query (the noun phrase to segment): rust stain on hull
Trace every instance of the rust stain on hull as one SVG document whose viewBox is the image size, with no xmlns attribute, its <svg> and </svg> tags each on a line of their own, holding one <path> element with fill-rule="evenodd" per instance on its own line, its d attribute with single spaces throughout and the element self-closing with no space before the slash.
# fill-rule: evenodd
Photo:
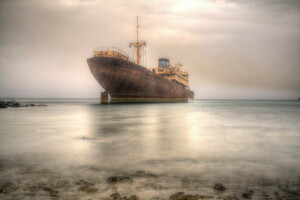
<svg viewBox="0 0 300 200">
<path fill-rule="evenodd" d="M 152 72 L 141 66 L 125 60 L 111 57 L 92 57 L 87 60 L 90 70 L 95 78 L 99 83 L 109 94 L 111 99 L 111 103 L 126 103 L 149 102 L 186 102 L 190 99 L 194 99 L 194 93 L 182 85 L 164 78 L 161 76 Z"/>
</svg>

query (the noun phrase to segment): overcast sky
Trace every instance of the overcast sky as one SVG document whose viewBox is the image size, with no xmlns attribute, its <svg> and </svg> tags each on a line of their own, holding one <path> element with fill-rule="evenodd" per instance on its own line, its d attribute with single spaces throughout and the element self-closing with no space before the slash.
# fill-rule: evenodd
<svg viewBox="0 0 300 200">
<path fill-rule="evenodd" d="M 86 62 L 87 58 L 92 56 L 92 49 L 96 47 L 117 47 L 132 55 L 133 51 L 128 47 L 128 43 L 135 40 L 135 17 L 139 15 L 141 38 L 147 41 L 147 64 L 151 67 L 157 66 L 157 58 L 162 57 L 168 57 L 173 65 L 179 62 L 184 65 L 184 69 L 190 73 L 190 88 L 195 92 L 196 98 L 247 99 L 296 99 L 300 97 L 300 0 L 152 0 L 18 0 L 0 0 L 0 97 L 98 97 L 102 89 L 90 72 Z"/>
</svg>

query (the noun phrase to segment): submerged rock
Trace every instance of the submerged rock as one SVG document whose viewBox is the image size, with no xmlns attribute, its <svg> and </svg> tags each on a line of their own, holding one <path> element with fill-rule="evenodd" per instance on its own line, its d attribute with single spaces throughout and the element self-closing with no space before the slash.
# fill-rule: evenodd
<svg viewBox="0 0 300 200">
<path fill-rule="evenodd" d="M 213 187 L 213 189 L 217 191 L 222 192 L 226 191 L 226 187 L 222 184 L 220 183 L 216 183 Z"/>
<path fill-rule="evenodd" d="M 200 195 L 196 195 L 195 196 L 199 198 L 197 199 L 215 199 L 215 197 L 214 196 Z"/>
<path fill-rule="evenodd" d="M 112 176 L 108 178 L 107 178 L 106 182 L 109 184 L 125 183 L 131 183 L 133 182 L 131 178 L 127 176 Z"/>
<path fill-rule="evenodd" d="M 110 199 L 113 200 L 121 200 L 122 198 L 122 196 L 118 193 L 114 193 L 110 195 Z"/>
<path fill-rule="evenodd" d="M 48 105 L 42 104 L 29 104 L 29 105 L 27 104 L 25 105 L 15 101 L 0 101 L 0 108 L 15 107 L 24 107 L 33 106 L 31 107 L 36 106 L 46 106 Z"/>
<path fill-rule="evenodd" d="M 253 190 L 249 190 L 245 192 L 242 194 L 242 197 L 247 199 L 251 199 L 254 193 L 254 191 Z"/>
<path fill-rule="evenodd" d="M 20 104 L 17 102 L 16 102 L 12 104 L 11 103 L 11 107 L 20 107 Z"/>
<path fill-rule="evenodd" d="M 169 200 L 193 200 L 208 199 L 215 199 L 215 197 L 213 196 L 200 195 L 196 194 L 197 195 L 186 194 L 183 192 L 179 192 L 170 196 Z"/>
<path fill-rule="evenodd" d="M 82 179 L 80 180 L 79 180 L 75 182 L 77 185 L 86 186 L 93 186 L 96 184 L 92 183 L 91 183 Z"/>
<path fill-rule="evenodd" d="M 80 180 L 76 181 L 76 184 L 81 186 L 77 189 L 80 191 L 87 193 L 95 193 L 99 190 L 96 188 L 95 189 L 95 184 L 84 180 Z"/>
<path fill-rule="evenodd" d="M 50 196 L 53 197 L 59 197 L 59 191 L 51 189 L 52 188 L 46 187 L 44 188 L 43 189 L 43 190 L 49 192 Z"/>
<path fill-rule="evenodd" d="M 7 107 L 23 107 L 19 102 L 13 101 L 7 101 L 6 104 Z"/>
<path fill-rule="evenodd" d="M 125 196 L 122 197 L 118 192 L 111 194 L 109 198 L 111 200 L 139 200 L 138 196 L 134 195 L 131 195 L 129 198 Z"/>
<path fill-rule="evenodd" d="M 140 170 L 141 171 L 138 171 L 134 174 L 132 175 L 135 177 L 150 178 L 157 178 L 157 175 L 144 171 Z"/>
<path fill-rule="evenodd" d="M 7 102 L 3 101 L 0 101 L 0 108 L 7 108 L 8 106 Z"/>
<path fill-rule="evenodd" d="M 169 200 L 198 200 L 199 198 L 199 196 L 197 195 L 186 194 L 183 192 L 179 192 L 170 196 Z"/>
<path fill-rule="evenodd" d="M 132 195 L 127 199 L 132 200 L 139 200 L 139 197 L 135 195 Z"/>
<path fill-rule="evenodd" d="M 7 108 L 8 107 L 5 101 L 0 101 L 0 108 Z"/>
<path fill-rule="evenodd" d="M 222 199 L 226 200 L 239 200 L 239 198 L 235 196 L 227 196 Z"/>
<path fill-rule="evenodd" d="M 2 183 L 0 186 L 0 193 L 8 194 L 17 190 L 18 189 L 16 185 L 14 183 L 8 182 L 4 182 L 6 183 Z"/>
<path fill-rule="evenodd" d="M 162 190 L 163 188 L 163 186 L 159 184 L 153 183 L 149 185 L 151 186 L 150 187 L 155 190 Z"/>
<path fill-rule="evenodd" d="M 44 188 L 47 186 L 44 184 L 38 184 L 32 185 L 28 183 L 27 183 L 24 188 L 25 191 L 29 191 L 31 193 L 37 192 L 44 189 L 42 188 Z"/>
<path fill-rule="evenodd" d="M 78 188 L 78 190 L 83 192 L 90 193 L 95 193 L 99 190 L 93 186 L 84 185 L 86 186 L 82 186 Z"/>
<path fill-rule="evenodd" d="M 8 105 L 12 105 L 16 103 L 16 101 L 7 101 L 6 104 Z"/>
</svg>

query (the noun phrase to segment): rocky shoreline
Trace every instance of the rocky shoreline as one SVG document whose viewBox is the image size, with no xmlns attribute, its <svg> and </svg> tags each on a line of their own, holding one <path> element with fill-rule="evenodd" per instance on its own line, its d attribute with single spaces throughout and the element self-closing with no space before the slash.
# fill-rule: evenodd
<svg viewBox="0 0 300 200">
<path fill-rule="evenodd" d="M 31 103 L 29 104 L 25 104 L 14 101 L 0 101 L 0 108 L 5 108 L 12 107 L 16 108 L 17 107 L 35 107 L 42 106 L 46 106 L 48 105 L 42 104 L 35 104 Z"/>
<path fill-rule="evenodd" d="M 160 185 L 160 176 L 155 174 L 144 171 L 138 171 L 135 173 L 131 174 L 111 176 L 101 180 L 86 180 L 82 179 L 78 180 L 56 180 L 52 177 L 50 182 L 39 181 L 30 183 L 28 181 L 25 185 L 21 186 L 16 182 L 4 182 L 0 181 L 0 199 L 11 199 L 12 196 L 15 199 L 50 199 L 54 200 L 65 199 L 70 199 L 109 200 L 145 200 L 149 199 L 154 200 L 193 200 L 210 199 L 233 200 L 259 199 L 268 200 L 274 199 L 279 200 L 295 200 L 300 198 L 300 190 L 287 185 L 278 187 L 276 186 L 277 190 L 269 190 L 267 193 L 264 187 L 260 187 L 246 188 L 242 191 L 234 191 L 229 184 L 228 186 L 222 183 L 217 183 L 210 185 L 207 191 L 199 189 L 195 191 L 182 188 L 177 188 L 177 192 L 173 190 L 169 191 L 167 185 Z M 142 193 L 138 193 L 139 187 L 134 187 L 142 180 L 144 186 L 143 189 L 149 191 L 154 191 L 152 197 L 143 195 Z M 125 188 L 136 188 L 129 192 Z M 70 191 L 72 194 L 70 197 Z"/>
</svg>

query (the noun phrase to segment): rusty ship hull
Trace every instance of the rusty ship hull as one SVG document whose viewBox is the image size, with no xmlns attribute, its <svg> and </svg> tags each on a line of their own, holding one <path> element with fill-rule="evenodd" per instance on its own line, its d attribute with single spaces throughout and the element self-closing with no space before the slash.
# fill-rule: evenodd
<svg viewBox="0 0 300 200">
<path fill-rule="evenodd" d="M 186 102 L 190 99 L 194 99 L 194 93 L 182 85 L 173 81 L 167 79 L 146 69 L 146 68 L 128 61 L 121 59 L 110 57 L 97 57 L 95 56 L 88 59 L 87 60 L 90 70 L 94 77 L 110 96 L 110 103 L 131 103 L 162 102 Z"/>
</svg>

